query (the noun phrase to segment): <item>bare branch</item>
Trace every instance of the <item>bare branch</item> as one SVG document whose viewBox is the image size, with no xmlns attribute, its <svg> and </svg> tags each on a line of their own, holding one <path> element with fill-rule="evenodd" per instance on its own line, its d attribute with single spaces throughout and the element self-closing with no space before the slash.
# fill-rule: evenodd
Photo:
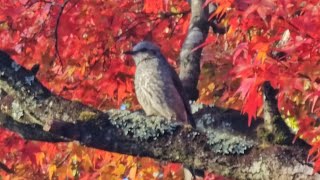
<svg viewBox="0 0 320 180">
<path fill-rule="evenodd" d="M 6 173 L 11 174 L 15 172 L 4 164 L 0 162 L 0 169 L 4 170 Z"/>
<path fill-rule="evenodd" d="M 66 6 L 69 2 L 69 0 L 65 0 L 61 7 L 59 12 L 57 18 L 54 34 L 55 38 L 55 46 L 56 54 L 61 65 L 62 67 L 63 65 L 63 63 L 59 52 L 58 43 L 59 40 L 58 35 L 58 30 L 60 22 L 61 17 Z"/>
</svg>

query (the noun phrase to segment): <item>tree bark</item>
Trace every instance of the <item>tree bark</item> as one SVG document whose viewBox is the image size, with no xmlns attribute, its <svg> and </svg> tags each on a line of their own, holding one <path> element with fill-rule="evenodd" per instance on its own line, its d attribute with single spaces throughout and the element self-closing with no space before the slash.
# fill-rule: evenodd
<svg viewBox="0 0 320 180">
<path fill-rule="evenodd" d="M 0 125 L 22 135 L 25 139 L 52 142 L 78 141 L 84 145 L 109 151 L 132 155 L 145 156 L 175 162 L 180 162 L 194 169 L 201 169 L 213 172 L 228 177 L 238 179 L 320 179 L 318 174 L 313 175 L 312 165 L 305 162 L 309 146 L 301 142 L 295 144 L 281 145 L 264 144 L 265 142 L 260 140 L 256 133 L 262 125 L 262 119 L 255 121 L 251 127 L 247 127 L 246 122 L 247 117 L 236 111 L 201 105 L 193 105 L 194 117 L 197 124 L 197 129 L 182 126 L 168 121 L 160 117 L 146 117 L 141 111 L 133 112 L 117 110 L 110 110 L 105 113 L 77 102 L 68 101 L 49 92 L 36 78 L 36 71 L 29 71 L 15 63 L 6 53 L 0 51 Z M 192 15 L 188 33 L 180 54 L 180 77 L 190 99 L 194 100 L 198 98 L 197 84 L 200 72 L 200 63 L 202 48 L 191 51 L 204 42 L 208 33 L 209 25 L 207 21 L 208 9 L 202 7 L 204 0 L 191 0 L 191 7 Z M 272 100 L 267 102 L 274 102 L 272 97 L 265 100 Z M 270 126 L 272 130 L 272 121 L 268 121 Z M 277 112 L 270 109 L 265 112 Z M 7 169 L 3 165 L 2 169 Z"/>
<path fill-rule="evenodd" d="M 264 123 L 263 130 L 261 129 L 260 135 L 262 135 L 261 139 L 262 138 L 265 138 L 265 140 L 278 144 L 290 144 L 294 136 L 291 132 L 289 128 L 281 117 L 281 115 L 278 109 L 278 102 L 276 98 L 277 92 L 271 85 L 270 82 L 265 82 L 262 84 L 263 98 L 264 102 L 263 107 L 264 112 L 263 115 Z"/>
<path fill-rule="evenodd" d="M 313 175 L 311 165 L 305 162 L 307 155 L 308 145 L 301 143 L 290 145 L 275 145 L 261 146 L 259 139 L 255 136 L 255 132 L 260 125 L 262 120 L 257 120 L 251 127 L 247 127 L 245 119 L 238 111 L 221 109 L 220 108 L 200 105 L 193 105 L 194 117 L 197 122 L 197 129 L 182 126 L 168 121 L 160 117 L 147 117 L 140 111 L 133 112 L 117 110 L 110 110 L 106 112 L 102 112 L 77 102 L 72 102 L 52 94 L 36 80 L 34 73 L 18 65 L 4 53 L 0 52 L 0 125 L 11 130 L 20 133 L 25 139 L 54 142 L 67 141 L 78 141 L 84 145 L 109 151 L 133 155 L 146 156 L 158 159 L 182 163 L 195 169 L 203 169 L 235 179 L 319 179 L 319 174 Z"/>
<path fill-rule="evenodd" d="M 200 73 L 200 62 L 202 50 L 204 48 L 199 48 L 195 50 L 192 50 L 202 44 L 205 40 L 208 34 L 209 27 L 208 18 L 208 7 L 203 7 L 204 0 L 193 0 L 190 2 L 191 10 L 191 18 L 187 36 L 185 40 L 181 49 L 180 56 L 180 71 L 179 76 L 181 80 L 188 97 L 191 100 L 197 100 L 199 96 L 199 93 L 197 89 L 198 81 Z"/>
</svg>

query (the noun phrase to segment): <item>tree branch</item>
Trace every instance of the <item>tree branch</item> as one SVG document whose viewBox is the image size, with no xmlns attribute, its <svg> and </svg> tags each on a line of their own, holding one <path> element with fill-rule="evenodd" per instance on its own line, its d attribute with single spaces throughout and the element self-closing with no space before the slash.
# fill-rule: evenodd
<svg viewBox="0 0 320 180">
<path fill-rule="evenodd" d="M 0 169 L 4 170 L 5 172 L 11 174 L 15 172 L 4 164 L 0 162 Z"/>
<path fill-rule="evenodd" d="M 203 8 L 204 0 L 193 0 L 190 2 L 191 10 L 191 19 L 189 27 L 187 36 L 183 44 L 180 54 L 180 71 L 179 76 L 182 82 L 184 88 L 187 93 L 189 99 L 194 100 L 198 99 L 199 93 L 197 89 L 197 86 L 200 73 L 200 62 L 202 50 L 204 48 L 199 48 L 194 51 L 191 50 L 198 46 L 204 42 L 207 36 L 209 28 L 208 19 L 208 7 Z"/>
<path fill-rule="evenodd" d="M 59 52 L 58 43 L 59 43 L 58 40 L 59 42 L 58 30 L 60 22 L 60 20 L 62 16 L 64 10 L 66 6 L 69 2 L 69 0 L 65 0 L 63 4 L 62 4 L 58 14 L 56 24 L 54 33 L 55 41 L 55 48 L 57 57 L 62 67 L 63 65 L 63 63 Z"/>
<path fill-rule="evenodd" d="M 264 126 L 262 130 L 262 132 L 259 132 L 262 137 L 262 138 L 266 138 L 267 141 L 279 144 L 288 144 L 292 143 L 292 140 L 294 136 L 284 121 L 281 117 L 281 115 L 278 109 L 278 102 L 276 98 L 277 92 L 271 85 L 270 82 L 264 82 L 262 85 L 263 96 L 264 102 L 263 106 L 264 112 Z"/>
<path fill-rule="evenodd" d="M 72 102 L 52 94 L 38 82 L 33 73 L 18 65 L 6 54 L 0 51 L 0 125 L 19 133 L 27 139 L 56 142 L 61 141 L 71 141 L 75 140 L 87 146 L 125 154 L 144 156 L 175 162 L 180 162 L 195 169 L 202 169 L 214 172 L 229 177 L 240 179 L 272 179 L 276 177 L 282 179 L 291 179 L 298 176 L 305 179 L 319 178 L 319 175 L 312 175 L 313 168 L 305 162 L 308 146 L 304 144 L 297 144 L 290 146 L 271 145 L 263 148 L 254 133 L 259 126 L 261 121 L 257 120 L 249 129 L 246 124 L 246 117 L 241 115 L 239 111 L 221 109 L 216 107 L 206 107 L 202 105 L 193 105 L 194 117 L 197 122 L 197 130 L 170 122 L 160 117 L 147 117 L 140 111 L 133 112 L 117 110 L 110 110 L 104 113 L 77 102 Z M 34 77 L 33 81 L 29 80 Z"/>
</svg>

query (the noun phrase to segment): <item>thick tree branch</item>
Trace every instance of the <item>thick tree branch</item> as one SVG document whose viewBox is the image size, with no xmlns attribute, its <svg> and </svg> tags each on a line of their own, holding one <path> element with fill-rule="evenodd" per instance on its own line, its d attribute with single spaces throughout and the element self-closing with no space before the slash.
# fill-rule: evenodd
<svg viewBox="0 0 320 180">
<path fill-rule="evenodd" d="M 180 54 L 180 71 L 179 76 L 190 100 L 196 100 L 199 95 L 197 88 L 198 81 L 200 73 L 200 63 L 202 48 L 198 48 L 197 50 L 193 51 L 191 50 L 198 46 L 204 42 L 207 36 L 209 28 L 209 23 L 207 22 L 208 18 L 208 8 L 203 8 L 203 4 L 204 0 L 193 0 L 190 2 L 191 10 L 191 18 L 187 36 L 183 44 Z"/>
<path fill-rule="evenodd" d="M 260 133 L 263 137 L 261 138 L 266 138 L 267 141 L 272 142 L 279 144 L 288 144 L 292 143 L 293 135 L 290 131 L 290 130 L 281 117 L 281 115 L 278 109 L 278 102 L 276 98 L 277 92 L 271 85 L 270 82 L 264 82 L 262 85 L 264 104 L 263 109 L 264 107 L 264 126 L 261 132 Z"/>
<path fill-rule="evenodd" d="M 197 130 L 175 124 L 159 117 L 147 117 L 141 112 L 133 112 L 117 110 L 110 110 L 104 113 L 76 102 L 71 102 L 49 93 L 38 81 L 34 76 L 33 72 L 29 71 L 18 65 L 4 53 L 0 51 L 0 125 L 19 133 L 25 138 L 51 142 L 76 140 L 84 145 L 109 151 L 141 156 L 146 156 L 169 161 L 180 162 L 195 169 L 202 169 L 214 172 L 229 177 L 240 179 L 272 179 L 276 178 L 285 179 L 292 179 L 298 177 L 304 179 L 320 178 L 318 175 L 312 175 L 312 167 L 304 162 L 306 158 L 308 146 L 301 144 L 286 146 L 275 145 L 261 148 L 259 140 L 253 135 L 260 123 L 255 123 L 252 127 L 248 128 L 245 121 L 246 117 L 240 115 L 238 111 L 220 109 L 215 107 L 202 107 L 202 105 L 193 106 L 194 116 L 197 121 Z"/>
<path fill-rule="evenodd" d="M 183 45 L 180 55 L 181 64 L 180 68 L 180 78 L 187 93 L 191 100 L 196 100 L 198 96 L 197 84 L 200 71 L 200 64 L 202 48 L 198 48 L 195 52 L 191 50 L 194 49 L 200 44 L 204 42 L 207 36 L 209 26 L 211 25 L 215 33 L 225 33 L 227 28 L 219 29 L 218 23 L 224 18 L 225 14 L 220 14 L 208 21 L 208 14 L 213 14 L 218 5 L 213 4 L 209 4 L 207 8 L 203 8 L 204 1 L 198 0 L 194 1 L 188 1 L 191 7 L 191 11 L 192 15 L 187 36 Z M 259 137 L 263 139 L 267 142 L 282 144 L 291 143 L 292 138 L 293 136 L 283 120 L 277 107 L 276 90 L 272 88 L 269 82 L 265 82 L 262 86 L 264 98 L 264 118 L 265 122 L 264 126 L 259 129 L 258 132 Z M 285 31 L 281 39 L 276 45 L 278 48 L 284 45 L 288 42 L 290 35 L 290 31 Z M 279 54 L 277 51 L 270 54 Z"/>
<path fill-rule="evenodd" d="M 265 122 L 264 127 L 259 130 L 261 130 L 259 134 L 268 141 L 279 144 L 286 144 L 291 143 L 293 136 L 289 128 L 281 117 L 280 112 L 278 108 L 278 101 L 276 98 L 278 91 L 271 86 L 270 82 L 267 81 L 262 83 L 263 101 L 264 99 L 263 110 L 264 110 L 263 117 Z M 286 30 L 283 34 L 280 40 L 276 44 L 276 48 L 280 48 L 286 45 L 290 38 L 290 31 Z M 272 51 L 270 54 L 273 58 L 280 60 L 285 60 L 286 54 L 283 52 Z"/>
</svg>

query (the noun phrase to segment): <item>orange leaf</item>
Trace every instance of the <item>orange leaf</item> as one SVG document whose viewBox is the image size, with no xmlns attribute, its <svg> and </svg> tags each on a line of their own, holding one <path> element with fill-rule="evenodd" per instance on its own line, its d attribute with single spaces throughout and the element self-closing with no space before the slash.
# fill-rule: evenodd
<svg viewBox="0 0 320 180">
<path fill-rule="evenodd" d="M 37 153 L 35 154 L 36 162 L 37 165 L 42 166 L 43 164 L 43 159 L 45 158 L 45 154 L 42 152 Z"/>
<path fill-rule="evenodd" d="M 129 172 L 128 177 L 129 178 L 132 180 L 134 180 L 136 177 L 137 171 L 137 167 L 135 164 L 133 167 L 132 166 Z"/>
<path fill-rule="evenodd" d="M 56 165 L 52 164 L 54 165 L 50 165 L 48 169 L 49 176 L 49 180 L 51 180 L 53 176 L 53 175 L 56 171 L 57 169 Z"/>
<path fill-rule="evenodd" d="M 92 164 L 91 159 L 88 154 L 84 154 L 86 155 L 83 155 L 81 162 L 81 164 L 83 167 L 85 171 L 89 171 L 90 169 L 91 167 L 92 169 Z"/>
</svg>

